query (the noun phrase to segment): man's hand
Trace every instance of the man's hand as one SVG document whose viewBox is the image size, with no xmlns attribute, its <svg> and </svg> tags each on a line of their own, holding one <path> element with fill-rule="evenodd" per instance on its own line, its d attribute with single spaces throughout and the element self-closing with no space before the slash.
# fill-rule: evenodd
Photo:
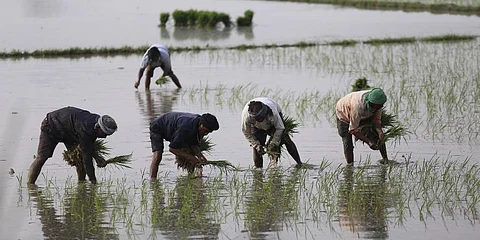
<svg viewBox="0 0 480 240">
<path fill-rule="evenodd" d="M 207 162 L 207 160 L 204 156 L 200 156 L 199 158 L 198 156 L 198 160 L 201 162 Z"/>
<path fill-rule="evenodd" d="M 134 83 L 134 87 L 137 88 L 138 88 L 138 87 L 140 83 L 141 82 L 137 81 Z"/>
<path fill-rule="evenodd" d="M 102 168 L 106 166 L 107 164 L 107 162 L 103 159 L 95 159 L 96 163 L 97 163 L 97 167 Z"/>
<path fill-rule="evenodd" d="M 264 147 L 260 145 L 258 145 L 258 144 L 254 146 L 254 149 L 261 155 L 265 154 L 266 152 Z"/>
<path fill-rule="evenodd" d="M 369 141 L 368 143 L 369 147 L 373 150 L 379 150 L 379 149 L 378 145 L 374 142 L 373 141 Z"/>
<path fill-rule="evenodd" d="M 191 155 L 188 159 L 191 164 L 195 166 L 201 162 L 198 158 L 192 155 L 192 157 Z"/>
<path fill-rule="evenodd" d="M 267 152 L 272 153 L 278 153 L 280 152 L 280 148 L 278 144 L 273 144 L 275 143 L 270 142 L 267 147 Z"/>
</svg>

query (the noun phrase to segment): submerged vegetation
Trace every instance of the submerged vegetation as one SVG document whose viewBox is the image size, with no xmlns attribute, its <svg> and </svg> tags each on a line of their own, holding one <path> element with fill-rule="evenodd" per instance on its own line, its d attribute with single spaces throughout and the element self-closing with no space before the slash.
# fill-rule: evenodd
<svg viewBox="0 0 480 240">
<path fill-rule="evenodd" d="M 260 49 L 281 48 L 290 48 L 294 47 L 301 48 L 327 45 L 336 46 L 353 46 L 359 44 L 377 45 L 386 44 L 398 44 L 424 42 L 426 43 L 433 42 L 452 42 L 476 40 L 479 37 L 471 35 L 464 35 L 446 34 L 448 35 L 433 36 L 417 38 L 396 38 L 372 39 L 364 41 L 350 40 L 345 40 L 326 42 L 301 42 L 290 44 L 274 44 L 252 45 L 241 45 L 221 48 L 223 47 L 208 46 L 204 47 L 197 46 L 185 47 L 169 47 L 170 52 L 195 52 L 209 50 L 223 50 L 227 49 L 234 50 Z M 26 58 L 30 57 L 39 58 L 50 58 L 61 57 L 72 58 L 98 56 L 110 56 L 139 54 L 143 54 L 150 47 L 146 45 L 137 47 L 125 46 L 118 48 L 100 47 L 102 48 L 84 48 L 74 47 L 66 49 L 45 49 L 30 51 L 13 49 L 15 50 L 0 52 L 0 58 Z"/>
<path fill-rule="evenodd" d="M 388 10 L 400 10 L 408 12 L 421 12 L 426 11 L 434 13 L 444 13 L 466 15 L 480 15 L 480 3 L 477 1 L 449 0 L 433 0 L 429 1 L 411 0 L 268 0 L 272 1 L 306 2 L 311 3 L 329 4 L 347 7 L 353 7 L 363 9 Z"/>
<path fill-rule="evenodd" d="M 18 191 L 19 196 L 18 205 L 27 208 L 36 208 L 41 224 L 49 230 L 49 236 L 76 234 L 80 236 L 96 236 L 150 238 L 164 237 L 183 238 L 202 235 L 217 238 L 223 236 L 238 236 L 244 234 L 253 238 L 261 234 L 273 234 L 286 237 L 291 231 L 299 238 L 305 239 L 312 238 L 319 230 L 326 236 L 346 237 L 349 232 L 357 234 L 386 234 L 394 228 L 403 229 L 410 222 L 421 222 L 426 228 L 435 222 L 447 229 L 460 225 L 476 225 L 480 203 L 480 167 L 469 159 L 456 159 L 452 156 L 440 157 L 435 155 L 429 159 L 413 159 L 404 155 L 404 163 L 393 165 L 372 165 L 369 159 L 361 161 L 357 167 L 336 165 L 324 160 L 314 169 L 282 169 L 235 171 L 224 174 L 216 172 L 204 178 L 176 177 L 175 181 L 167 181 L 169 173 L 162 177 L 165 181 L 155 182 L 128 180 L 124 177 L 100 179 L 103 183 L 98 185 L 76 184 L 72 179 L 58 180 L 45 176 L 46 187 L 30 187 L 24 198 L 25 191 Z M 76 228 L 75 232 L 68 232 L 68 228 Z"/>
</svg>

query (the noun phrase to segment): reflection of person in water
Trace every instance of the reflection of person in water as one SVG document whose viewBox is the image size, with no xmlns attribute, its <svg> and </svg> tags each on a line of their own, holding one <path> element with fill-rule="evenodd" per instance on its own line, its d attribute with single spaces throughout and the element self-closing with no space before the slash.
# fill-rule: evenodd
<svg viewBox="0 0 480 240">
<path fill-rule="evenodd" d="M 172 239 L 185 239 L 191 236 L 202 236 L 203 239 L 217 239 L 220 231 L 220 222 L 207 216 L 211 215 L 212 208 L 211 204 L 215 201 L 207 201 L 208 197 L 206 196 L 205 189 L 202 178 L 193 178 L 186 176 L 184 177 L 178 177 L 174 190 L 175 194 L 170 195 L 165 193 L 164 189 L 160 182 L 156 182 L 151 185 L 154 197 L 152 200 L 152 226 L 163 234 L 168 235 Z M 173 200 L 169 199 L 173 196 Z"/>
<path fill-rule="evenodd" d="M 388 238 L 386 217 L 387 213 L 387 199 L 384 198 L 386 189 L 386 174 L 387 168 L 382 166 L 373 169 L 375 172 L 366 171 L 360 178 L 353 179 L 355 169 L 351 166 L 344 167 L 344 187 L 340 189 L 339 216 L 339 220 L 341 228 L 347 231 L 355 233 L 355 236 L 360 235 L 360 238 L 377 239 L 384 239 Z"/>
<path fill-rule="evenodd" d="M 118 239 L 118 234 L 115 233 L 114 229 L 103 226 L 104 218 L 104 213 L 106 210 L 106 201 L 107 196 L 102 196 L 95 185 L 79 184 L 74 191 L 65 191 L 65 197 L 61 205 L 63 209 L 63 215 L 58 215 L 56 210 L 53 205 L 54 200 L 50 196 L 47 190 L 34 185 L 29 186 L 29 193 L 30 199 L 34 202 L 37 209 L 36 213 L 39 217 L 45 239 Z"/>
<path fill-rule="evenodd" d="M 136 97 L 138 101 L 140 109 L 147 119 L 148 125 L 152 121 L 158 116 L 164 113 L 172 111 L 173 105 L 177 100 L 180 90 L 179 88 L 173 90 L 163 89 L 158 90 L 153 92 L 149 90 L 145 91 L 145 98 L 143 99 L 140 92 L 136 91 Z"/>
<path fill-rule="evenodd" d="M 282 230 L 283 226 L 287 225 L 289 214 L 293 215 L 299 211 L 297 203 L 291 199 L 295 199 L 298 193 L 298 184 L 301 169 L 295 169 L 290 176 L 283 179 L 285 172 L 276 169 L 269 171 L 268 179 L 264 179 L 264 172 L 256 170 L 253 171 L 253 185 L 250 194 L 246 200 L 246 215 L 245 219 L 246 227 L 253 238 L 262 238 L 266 236 L 260 233 L 271 232 L 277 232 Z"/>
</svg>

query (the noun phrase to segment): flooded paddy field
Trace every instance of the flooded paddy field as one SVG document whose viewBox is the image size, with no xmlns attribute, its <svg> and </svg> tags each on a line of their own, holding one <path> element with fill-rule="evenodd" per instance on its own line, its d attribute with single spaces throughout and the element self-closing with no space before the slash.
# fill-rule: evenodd
<svg viewBox="0 0 480 240">
<path fill-rule="evenodd" d="M 173 67 L 185 87 L 178 91 L 171 82 L 162 86 L 153 85 L 151 91 L 133 89 L 139 56 L 100 58 L 3 60 L 0 71 L 4 86 L 1 91 L 2 113 L 1 164 L 2 216 L 6 222 L 0 232 L 23 239 L 61 236 L 116 239 L 133 238 L 208 238 L 315 239 L 320 237 L 333 238 L 395 238 L 406 235 L 414 239 L 435 238 L 446 239 L 461 233 L 466 239 L 473 239 L 478 228 L 479 186 L 478 151 L 479 49 L 478 40 L 448 44 L 419 44 L 343 47 L 279 48 L 273 49 L 204 51 L 172 54 Z M 133 153 L 132 169 L 96 169 L 101 183 L 96 186 L 76 183 L 74 170 L 61 159 L 61 152 L 65 149 L 60 145 L 44 167 L 36 187 L 26 186 L 26 173 L 37 147 L 40 123 L 47 112 L 68 105 L 80 107 L 99 113 L 111 114 L 118 121 L 119 131 L 106 140 L 115 155 Z M 342 145 L 334 124 L 334 106 L 337 99 L 350 91 L 353 80 L 359 77 L 370 79 L 370 85 L 384 88 L 388 96 L 387 109 L 397 115 L 412 133 L 403 141 L 388 144 L 389 156 L 395 163 L 385 166 L 378 163 L 380 154 L 359 143 L 355 144 L 355 167 L 345 167 Z M 215 148 L 207 157 L 212 160 L 228 160 L 242 170 L 227 173 L 206 167 L 202 178 L 189 178 L 187 174 L 176 168 L 173 155 L 165 152 L 160 168 L 158 184 L 149 184 L 147 175 L 151 157 L 148 129 L 150 120 L 167 111 L 211 112 L 219 118 L 220 130 L 210 135 Z M 301 124 L 299 131 L 293 138 L 307 167 L 295 170 L 293 160 L 285 155 L 276 169 L 252 170 L 252 153 L 240 130 L 240 113 L 246 101 L 262 94 L 278 100 L 287 115 L 296 117 Z M 6 172 L 10 167 L 17 172 L 11 176 Z"/>
<path fill-rule="evenodd" d="M 243 44 L 288 44 L 304 41 L 317 41 L 321 42 L 334 40 L 396 37 L 425 36 L 449 34 L 467 34 L 480 35 L 480 18 L 475 16 L 466 16 L 442 14 L 432 14 L 427 12 L 407 13 L 400 11 L 381 11 L 365 10 L 321 4 L 261 1 L 215 0 L 181 0 L 166 3 L 150 0 L 138 2 L 109 0 L 99 2 L 90 0 L 77 2 L 40 0 L 26 1 L 6 1 L 0 12 L 0 19 L 8 24 L 0 25 L 1 36 L 0 41 L 0 50 L 28 50 L 77 47 L 112 47 L 149 45 L 158 42 L 171 46 L 233 46 Z M 160 12 L 172 12 L 178 9 L 183 10 L 194 9 L 224 12 L 230 15 L 233 21 L 247 10 L 254 10 L 253 27 L 249 28 L 209 29 L 175 28 L 170 21 L 165 28 L 158 28 Z"/>
<path fill-rule="evenodd" d="M 372 45 L 299 47 L 239 50 L 210 50 L 172 53 L 172 65 L 184 88 L 177 90 L 172 82 L 145 91 L 143 82 L 137 91 L 134 87 L 141 55 L 106 57 L 56 58 L 10 58 L 0 60 L 0 193 L 0 239 L 355 239 L 361 238 L 372 239 L 476 239 L 479 227 L 480 187 L 479 151 L 480 107 L 480 42 L 475 40 L 446 43 L 421 43 Z M 11 11 L 0 16 L 10 18 L 17 24 L 0 25 L 4 37 L 0 40 L 4 50 L 133 45 L 137 46 L 159 42 L 174 46 L 289 43 L 307 40 L 350 39 L 401 36 L 417 37 L 449 33 L 478 35 L 479 17 L 474 17 L 396 12 L 366 11 L 322 5 L 247 1 L 178 1 L 157 9 L 147 4 L 120 2 L 115 9 L 122 17 L 112 18 L 108 2 L 56 3 L 44 1 L 10 1 Z M 62 143 L 45 165 L 35 186 L 26 185 L 27 172 L 37 148 L 41 122 L 48 112 L 66 106 L 74 106 L 114 117 L 120 129 L 106 140 L 114 155 L 133 153 L 132 169 L 96 169 L 99 185 L 77 184 L 75 170 L 62 160 Z M 386 109 L 397 116 L 410 132 L 407 138 L 387 143 L 390 164 L 380 165 L 380 154 L 357 142 L 355 146 L 355 165 L 347 168 L 343 155 L 342 143 L 335 126 L 334 107 L 337 100 L 350 91 L 355 78 L 367 77 L 370 86 L 383 88 L 388 96 Z M 159 169 L 159 182 L 148 182 L 151 153 L 148 128 L 151 120 L 167 111 L 209 112 L 217 116 L 221 129 L 209 135 L 215 146 L 207 156 L 208 160 L 227 160 L 240 169 L 226 172 L 205 166 L 202 178 L 193 178 L 176 167 L 174 156 L 166 150 Z M 306 165 L 298 170 L 290 156 L 283 155 L 277 167 L 263 170 L 253 169 L 252 151 L 242 134 L 240 126 L 241 110 L 247 101 L 256 96 L 268 96 L 278 101 L 286 114 L 297 119 L 301 125 L 293 138 Z M 157 28 L 159 12 L 190 8 L 202 8 L 208 2 L 209 10 L 225 11 L 233 15 L 242 13 L 246 5 L 257 13 L 249 37 L 233 28 L 231 33 L 217 38 L 210 30 L 188 31 L 186 38 L 169 26 L 162 30 Z M 358 17 L 354 21 L 343 18 L 341 14 Z M 37 41 L 21 37 L 28 33 Z M 157 70 L 153 79 L 159 78 L 161 71 Z M 413 21 L 419 28 L 410 27 Z M 81 33 L 89 27 L 89 34 Z M 16 173 L 8 174 L 11 167 Z M 115 23 L 123 27 L 111 27 Z"/>
</svg>

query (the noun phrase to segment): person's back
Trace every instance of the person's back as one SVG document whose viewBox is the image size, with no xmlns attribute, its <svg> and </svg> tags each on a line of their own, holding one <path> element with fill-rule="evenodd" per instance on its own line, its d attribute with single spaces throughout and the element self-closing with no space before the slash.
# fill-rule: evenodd
<svg viewBox="0 0 480 240">
<path fill-rule="evenodd" d="M 80 138 L 87 136 L 94 136 L 94 127 L 98 120 L 100 116 L 85 110 L 74 107 L 69 106 L 51 112 L 47 114 L 46 118 L 48 123 L 49 128 L 53 131 L 53 135 L 60 139 L 74 141 L 78 142 Z"/>
<path fill-rule="evenodd" d="M 151 123 L 151 128 L 155 131 L 159 133 L 163 136 L 166 141 L 172 141 L 177 136 L 190 136 L 195 137 L 198 133 L 198 126 L 200 119 L 201 115 L 197 114 L 190 113 L 184 112 L 169 112 L 161 115 Z M 192 144 L 196 144 L 193 141 Z"/>
</svg>

